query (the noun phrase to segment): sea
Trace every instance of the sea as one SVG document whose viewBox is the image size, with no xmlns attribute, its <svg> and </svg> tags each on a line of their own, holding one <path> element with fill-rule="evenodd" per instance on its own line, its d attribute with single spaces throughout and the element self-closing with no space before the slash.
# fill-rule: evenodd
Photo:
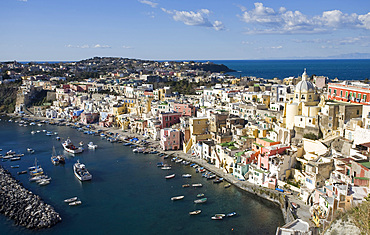
<svg viewBox="0 0 370 235">
<path fill-rule="evenodd" d="M 8 117 L 0 116 L 0 148 L 3 155 L 10 150 L 25 154 L 20 161 L 0 161 L 1 165 L 6 169 L 28 189 L 38 195 L 61 215 L 62 221 L 51 228 L 36 231 L 17 226 L 12 221 L 0 213 L 0 234 L 12 235 L 83 234 L 195 234 L 275 234 L 277 227 L 284 224 L 282 213 L 277 205 L 241 190 L 234 186 L 224 188 L 225 183 L 215 184 L 195 172 L 194 168 L 162 158 L 156 155 L 133 153 L 132 148 L 116 143 L 111 143 L 98 136 L 88 135 L 66 126 L 45 125 L 41 126 L 21 126 L 17 123 L 8 121 Z M 29 181 L 28 174 L 17 175 L 18 171 L 25 170 L 34 164 L 35 160 L 41 165 L 45 173 L 52 178 L 51 183 L 45 186 L 41 186 Z M 62 141 L 69 137 L 77 146 L 81 140 L 86 144 L 92 141 L 99 146 L 94 150 L 86 148 L 84 152 L 73 156 L 64 151 L 56 136 L 60 137 Z M 74 175 L 72 166 L 78 160 L 84 164 L 94 177 L 90 182 L 80 182 Z M 66 164 L 54 166 L 50 160 L 53 146 L 59 152 L 66 156 Z M 62 200 L 76 196 L 83 202 L 80 206 L 71 207 L 62 201 Z M 217 213 L 225 213 L 236 212 L 236 216 L 219 220 L 211 220 L 212 216 Z M 209 200 L 203 204 L 197 204 L 193 203 L 199 193 L 203 193 Z M 164 162 L 172 165 L 172 170 L 165 171 L 156 166 L 157 162 Z M 183 188 L 182 184 L 202 183 L 204 187 L 198 188 Z M 190 216 L 189 212 L 198 209 L 203 210 L 200 214 Z M 185 195 L 183 200 L 171 201 L 171 197 Z M 176 174 L 175 178 L 165 180 L 165 176 L 172 173 Z M 193 175 L 189 180 L 180 176 L 187 173 Z M 57 134 L 50 136 L 46 135 L 47 130 Z M 27 152 L 27 148 L 33 148 L 34 153 Z M 11 168 L 12 165 L 19 165 L 19 168 Z M 37 132 L 32 136 L 31 131 Z"/>
<path fill-rule="evenodd" d="M 223 64 L 236 71 L 236 72 L 227 73 L 237 77 L 246 76 L 253 76 L 268 79 L 272 79 L 276 77 L 280 79 L 293 76 L 296 77 L 301 76 L 305 68 L 308 75 L 326 76 L 330 79 L 338 78 L 340 80 L 365 80 L 366 78 L 370 79 L 370 59 L 347 59 L 337 60 L 331 59 L 333 60 L 211 60 L 211 62 L 218 64 Z"/>
</svg>

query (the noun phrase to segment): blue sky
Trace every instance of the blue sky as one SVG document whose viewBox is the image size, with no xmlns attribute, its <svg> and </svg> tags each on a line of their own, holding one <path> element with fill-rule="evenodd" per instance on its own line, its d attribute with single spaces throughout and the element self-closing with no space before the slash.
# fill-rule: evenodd
<svg viewBox="0 0 370 235">
<path fill-rule="evenodd" d="M 308 58 L 322 58 L 344 54 L 355 53 L 370 53 L 370 0 L 312 0 L 308 1 L 298 0 L 268 0 L 264 1 L 218 0 L 65 0 L 2 0 L 0 18 L 0 61 L 14 60 L 23 61 L 58 61 L 79 60 L 97 56 L 112 56 L 156 60 L 277 59 Z"/>
</svg>

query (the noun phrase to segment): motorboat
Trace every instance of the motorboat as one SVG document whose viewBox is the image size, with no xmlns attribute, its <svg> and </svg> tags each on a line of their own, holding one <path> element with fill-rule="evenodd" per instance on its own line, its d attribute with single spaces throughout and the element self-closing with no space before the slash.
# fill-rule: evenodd
<svg viewBox="0 0 370 235">
<path fill-rule="evenodd" d="M 84 164 L 80 163 L 78 159 L 77 162 L 73 166 L 74 173 L 77 178 L 81 181 L 85 181 L 90 180 L 92 179 L 92 175 L 89 173 Z"/>
<path fill-rule="evenodd" d="M 197 210 L 189 212 L 189 215 L 196 215 L 201 213 L 201 210 Z"/>
<path fill-rule="evenodd" d="M 190 174 L 183 174 L 182 177 L 185 178 L 191 178 L 192 175 Z"/>
<path fill-rule="evenodd" d="M 224 218 L 221 216 L 212 216 L 211 219 L 214 220 L 221 220 Z"/>
<path fill-rule="evenodd" d="M 163 167 L 164 166 L 163 162 L 159 162 L 158 164 L 157 162 L 157 167 Z"/>
<path fill-rule="evenodd" d="M 190 187 L 190 184 L 185 184 L 181 186 L 184 187 L 182 188 Z"/>
<path fill-rule="evenodd" d="M 160 168 L 163 170 L 171 170 L 171 166 L 164 166 Z"/>
<path fill-rule="evenodd" d="M 38 181 L 38 185 L 41 185 L 42 186 L 50 184 L 50 181 L 46 179 L 41 180 L 39 183 Z"/>
<path fill-rule="evenodd" d="M 171 200 L 173 201 L 180 200 L 184 198 L 184 196 L 174 196 L 176 197 L 172 197 Z"/>
<path fill-rule="evenodd" d="M 199 183 L 195 183 L 197 184 L 192 184 L 193 187 L 202 187 L 203 185 Z"/>
<path fill-rule="evenodd" d="M 22 174 L 26 174 L 28 172 L 25 170 L 23 171 L 17 172 L 18 175 Z"/>
<path fill-rule="evenodd" d="M 207 198 L 202 198 L 200 199 L 194 200 L 194 203 L 198 204 L 205 203 L 207 200 Z"/>
<path fill-rule="evenodd" d="M 229 183 L 225 185 L 224 184 L 224 188 L 228 188 L 232 185 Z"/>
<path fill-rule="evenodd" d="M 165 176 L 166 179 L 170 179 L 175 177 L 175 174 L 173 174 Z"/>
<path fill-rule="evenodd" d="M 231 217 L 236 215 L 236 212 L 230 212 L 232 213 L 228 213 L 227 216 L 227 217 Z"/>
<path fill-rule="evenodd" d="M 197 195 L 198 198 L 204 197 L 204 194 L 202 193 L 198 194 Z"/>
<path fill-rule="evenodd" d="M 82 201 L 78 200 L 79 201 L 74 201 L 69 203 L 68 205 L 71 206 L 81 205 L 82 203 Z"/>
<path fill-rule="evenodd" d="M 12 165 L 11 168 L 19 168 L 19 165 Z"/>
<path fill-rule="evenodd" d="M 91 149 L 95 149 L 99 146 L 93 143 L 94 142 L 89 142 L 88 144 L 88 148 Z"/>
<path fill-rule="evenodd" d="M 70 139 L 68 138 L 67 140 L 62 143 L 63 148 L 68 152 L 73 154 L 82 153 L 84 149 L 82 147 L 78 147 L 74 146 Z"/>
<path fill-rule="evenodd" d="M 79 198 L 77 197 L 74 197 L 66 199 L 63 201 L 66 203 L 70 203 L 77 200 Z"/>
<path fill-rule="evenodd" d="M 11 160 L 9 161 L 17 161 L 21 159 L 20 157 L 14 157 L 9 159 Z"/>
<path fill-rule="evenodd" d="M 221 183 L 223 180 L 223 178 L 217 178 L 217 179 L 212 182 L 214 183 Z"/>
</svg>

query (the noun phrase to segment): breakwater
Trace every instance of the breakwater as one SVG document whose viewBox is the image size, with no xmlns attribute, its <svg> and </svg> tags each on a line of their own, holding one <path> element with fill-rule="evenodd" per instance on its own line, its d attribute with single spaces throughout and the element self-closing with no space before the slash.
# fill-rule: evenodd
<svg viewBox="0 0 370 235">
<path fill-rule="evenodd" d="M 8 171 L 0 167 L 0 212 L 9 218 L 15 221 L 15 224 L 23 226 L 29 229 L 39 229 L 51 227 L 62 220 L 60 216 L 51 206 L 47 204 L 38 196 L 34 194 L 30 191 L 26 189 L 14 179 Z"/>
</svg>

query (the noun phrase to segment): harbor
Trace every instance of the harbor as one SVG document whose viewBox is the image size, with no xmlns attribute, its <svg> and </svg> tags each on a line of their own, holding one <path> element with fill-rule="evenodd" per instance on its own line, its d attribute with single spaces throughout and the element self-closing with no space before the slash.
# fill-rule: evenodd
<svg viewBox="0 0 370 235">
<path fill-rule="evenodd" d="M 256 234 L 261 232 L 265 234 L 274 234 L 277 226 L 284 223 L 278 206 L 265 200 L 261 200 L 233 186 L 225 188 L 228 179 L 224 177 L 225 181 L 219 184 L 215 184 L 203 177 L 201 173 L 195 173 L 195 168 L 180 163 L 172 162 L 171 157 L 165 158 L 171 151 L 160 157 L 156 154 L 133 153 L 133 149 L 123 143 L 112 143 L 98 136 L 88 135 L 69 127 L 52 125 L 20 127 L 14 123 L 0 122 L 6 134 L 12 133 L 12 137 L 1 146 L 5 151 L 11 147 L 15 152 L 25 151 L 25 156 L 17 163 L 21 167 L 12 169 L 9 161 L 3 163 L 5 168 L 9 169 L 12 174 L 33 165 L 35 155 L 43 168 L 53 180 L 49 185 L 42 187 L 29 183 L 26 175 L 15 175 L 23 184 L 52 204 L 63 217 L 63 221 L 50 230 L 55 234 L 61 234 L 71 228 L 77 229 L 77 222 L 97 231 L 103 231 L 101 227 L 103 223 L 110 224 L 108 231 L 115 231 L 119 225 L 118 221 L 127 220 L 126 224 L 133 223 L 127 229 L 132 233 L 144 233 L 149 231 L 164 234 L 182 233 L 187 234 L 194 230 L 207 233 L 211 230 L 216 233 L 224 233 L 228 232 Z M 68 136 L 76 145 L 81 141 L 88 143 L 92 141 L 100 147 L 93 149 L 86 148 L 82 153 L 73 155 L 63 152 L 67 162 L 63 165 L 52 165 L 50 158 L 53 144 L 57 153 L 63 150 L 61 144 Z M 81 182 L 74 176 L 72 166 L 79 160 L 85 164 L 93 176 L 91 181 Z M 236 211 L 236 217 L 222 219 L 222 225 L 210 218 L 216 214 L 221 213 L 227 214 Z M 76 196 L 83 202 L 76 207 L 67 205 L 64 200 Z M 62 141 L 56 140 L 55 136 L 47 136 L 41 132 L 37 133 L 38 129 L 46 129 L 51 132 L 57 132 Z M 195 204 L 194 200 L 199 200 L 197 194 L 203 194 L 207 199 L 206 203 Z M 158 161 L 171 166 L 170 170 L 161 170 L 157 165 Z M 32 154 L 26 153 L 24 146 L 30 146 L 36 151 Z M 158 218 L 165 218 L 165 222 L 160 226 L 153 226 L 158 222 Z M 99 214 L 105 217 L 101 221 L 97 218 L 88 215 Z M 188 213 L 196 210 L 201 210 L 200 214 L 195 216 Z M 6 227 L 9 234 L 14 234 L 14 228 Z M 266 219 L 262 221 L 255 217 L 256 213 Z M 172 174 L 177 176 L 167 180 L 165 176 Z M 34 129 L 36 133 L 32 139 L 28 139 Z M 180 200 L 170 200 L 178 196 L 185 196 Z M 193 187 L 192 184 L 201 184 L 203 187 Z M 139 211 L 148 211 L 144 217 Z M 258 228 L 246 224 L 259 224 Z M 190 178 L 180 177 L 189 173 Z M 15 138 L 21 143 L 18 147 Z M 182 187 L 187 183 L 191 187 Z M 128 136 L 133 136 L 129 133 L 123 133 Z M 25 232 L 32 234 L 31 230 Z"/>
</svg>

